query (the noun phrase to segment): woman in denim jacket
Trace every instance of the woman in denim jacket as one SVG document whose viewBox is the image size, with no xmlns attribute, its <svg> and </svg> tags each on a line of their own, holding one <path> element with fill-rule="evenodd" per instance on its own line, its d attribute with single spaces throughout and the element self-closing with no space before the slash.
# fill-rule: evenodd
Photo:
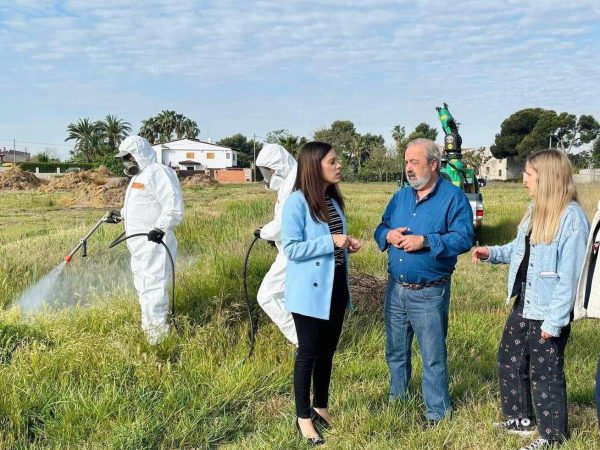
<svg viewBox="0 0 600 450">
<path fill-rule="evenodd" d="M 567 403 L 564 367 L 564 353 L 570 330 L 570 323 L 589 227 L 585 213 L 578 203 L 576 190 L 572 177 L 572 168 L 567 156 L 559 150 L 551 149 L 532 154 L 525 163 L 524 184 L 533 200 L 518 229 L 517 238 L 504 246 L 479 247 L 472 251 L 473 262 L 481 260 L 497 264 L 509 264 L 507 304 L 515 297 L 511 311 L 507 319 L 498 352 L 498 364 L 501 404 L 505 421 L 495 425 L 510 432 L 528 436 L 535 432 L 534 410 L 540 437 L 521 449 L 534 450 L 562 443 L 567 438 Z"/>
</svg>

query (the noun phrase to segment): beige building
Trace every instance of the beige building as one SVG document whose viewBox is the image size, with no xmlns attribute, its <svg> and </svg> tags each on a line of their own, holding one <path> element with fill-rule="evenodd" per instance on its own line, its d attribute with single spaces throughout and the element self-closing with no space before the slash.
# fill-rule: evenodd
<svg viewBox="0 0 600 450">
<path fill-rule="evenodd" d="M 488 147 L 486 147 L 484 155 L 491 157 L 484 165 L 482 165 L 479 177 L 484 178 L 489 181 L 505 181 L 517 179 L 521 177 L 524 168 L 524 164 L 515 161 L 513 157 L 498 159 L 493 157 Z"/>
</svg>

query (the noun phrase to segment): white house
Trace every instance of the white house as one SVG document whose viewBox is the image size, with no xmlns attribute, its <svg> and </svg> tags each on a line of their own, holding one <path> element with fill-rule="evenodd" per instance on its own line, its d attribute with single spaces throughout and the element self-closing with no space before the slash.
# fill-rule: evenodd
<svg viewBox="0 0 600 450">
<path fill-rule="evenodd" d="M 210 142 L 205 142 L 194 139 L 181 139 L 152 146 L 156 152 L 159 161 L 168 166 L 174 169 L 187 170 L 194 170 L 223 169 L 237 167 L 237 152 L 228 147 L 220 146 Z"/>
</svg>

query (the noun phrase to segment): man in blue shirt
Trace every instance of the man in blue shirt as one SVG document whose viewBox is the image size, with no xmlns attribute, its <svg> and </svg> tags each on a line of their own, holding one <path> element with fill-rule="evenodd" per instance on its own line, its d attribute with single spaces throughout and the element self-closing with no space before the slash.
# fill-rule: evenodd
<svg viewBox="0 0 600 450">
<path fill-rule="evenodd" d="M 409 142 L 405 155 L 406 172 L 410 186 L 397 191 L 387 206 L 381 222 L 375 231 L 374 237 L 381 251 L 388 250 L 388 272 L 389 276 L 384 308 L 387 340 L 386 349 L 386 359 L 391 375 L 390 398 L 406 398 L 411 375 L 411 341 L 416 334 L 423 363 L 423 374 L 422 385 L 426 408 L 426 417 L 430 425 L 435 425 L 450 412 L 451 407 L 448 383 L 448 371 L 446 342 L 450 294 L 450 279 L 457 261 L 457 256 L 470 250 L 473 242 L 473 213 L 465 193 L 449 181 L 440 176 L 440 154 L 437 145 L 429 139 L 417 139 Z"/>
</svg>

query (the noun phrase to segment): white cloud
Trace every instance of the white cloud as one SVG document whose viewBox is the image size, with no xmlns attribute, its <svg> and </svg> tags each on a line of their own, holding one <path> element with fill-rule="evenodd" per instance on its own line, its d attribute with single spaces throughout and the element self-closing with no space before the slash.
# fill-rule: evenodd
<svg viewBox="0 0 600 450">
<path fill-rule="evenodd" d="M 0 59 L 9 62 L 0 73 L 0 96 L 5 96 L 28 87 L 66 93 L 72 86 L 91 85 L 101 94 L 108 89 L 123 96 L 139 79 L 176 80 L 193 86 L 266 85 L 278 86 L 280 95 L 295 95 L 301 90 L 331 92 L 330 100 L 350 87 L 358 98 L 348 108 L 367 102 L 411 103 L 446 96 L 483 105 L 490 101 L 505 109 L 537 102 L 585 108 L 600 104 L 597 87 L 600 77 L 596 55 L 599 42 L 600 1 L 577 0 L 567 3 L 558 0 L 458 1 L 445 5 L 433 0 L 409 1 L 366 0 L 284 1 L 263 0 L 259 1 L 127 0 L 21 0 L 0 5 Z M 148 96 L 156 96 L 156 90 L 146 90 Z M 292 102 L 303 102 L 301 94 Z"/>
</svg>

